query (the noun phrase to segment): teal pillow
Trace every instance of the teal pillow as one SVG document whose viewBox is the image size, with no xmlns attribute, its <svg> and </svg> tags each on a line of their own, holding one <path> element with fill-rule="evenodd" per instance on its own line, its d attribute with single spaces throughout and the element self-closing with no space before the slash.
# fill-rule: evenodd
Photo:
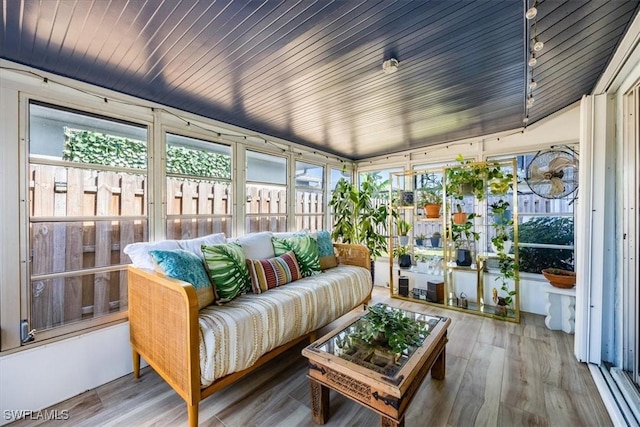
<svg viewBox="0 0 640 427">
<path fill-rule="evenodd" d="M 318 252 L 318 243 L 312 236 L 308 235 L 296 236 L 282 239 L 277 237 L 272 238 L 275 254 L 277 257 L 289 251 L 293 251 L 298 261 L 303 278 L 309 276 L 319 273 L 321 271 Z"/>
<path fill-rule="evenodd" d="M 319 257 L 332 256 L 334 255 L 333 243 L 329 231 L 322 230 L 317 232 L 318 254 Z"/>
<path fill-rule="evenodd" d="M 227 302 L 244 293 L 251 288 L 251 284 L 249 272 L 246 263 L 246 259 L 241 246 L 235 243 L 206 246 L 202 245 L 202 250 L 209 276 L 215 287 L 217 294 L 217 298 L 216 302 L 220 304 Z"/>
<path fill-rule="evenodd" d="M 172 250 L 155 250 L 149 251 L 149 254 L 155 262 L 158 271 L 167 276 L 190 283 L 196 291 L 199 308 L 204 308 L 214 302 L 214 293 L 212 285 L 201 258 L 192 252 L 180 249 Z"/>
</svg>

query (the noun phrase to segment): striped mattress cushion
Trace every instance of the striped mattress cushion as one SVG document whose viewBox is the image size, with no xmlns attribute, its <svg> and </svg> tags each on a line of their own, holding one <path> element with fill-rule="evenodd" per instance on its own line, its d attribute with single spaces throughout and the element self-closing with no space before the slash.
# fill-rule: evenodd
<svg viewBox="0 0 640 427">
<path fill-rule="evenodd" d="M 370 294 L 372 287 L 370 272 L 365 268 L 347 265 L 342 265 L 317 275 L 304 278 L 260 294 L 248 294 L 240 296 L 224 306 L 210 306 L 201 310 L 199 317 L 201 387 L 207 387 L 218 378 L 250 367 L 265 353 L 298 337 L 318 329 L 350 311 L 362 302 Z"/>
</svg>

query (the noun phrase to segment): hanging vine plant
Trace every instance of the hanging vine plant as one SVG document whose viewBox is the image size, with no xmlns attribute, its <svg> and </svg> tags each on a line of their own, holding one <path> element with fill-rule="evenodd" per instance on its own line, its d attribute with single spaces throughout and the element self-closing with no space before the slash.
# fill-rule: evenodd
<svg viewBox="0 0 640 427">
<path fill-rule="evenodd" d="M 511 248 L 510 231 L 513 226 L 510 203 L 505 198 L 513 181 L 513 174 L 509 173 L 504 173 L 499 165 L 495 165 L 490 168 L 489 180 L 488 183 L 490 194 L 499 196 L 498 199 L 489 205 L 493 218 L 493 227 L 495 231 L 495 235 L 491 240 L 492 245 L 498 256 L 498 261 L 499 273 L 495 280 L 499 282 L 501 291 L 505 294 L 497 298 L 497 291 L 493 293 L 501 304 L 512 309 L 513 300 L 516 295 L 516 291 L 509 288 L 509 282 L 519 280 L 518 266 L 515 261 L 509 254 Z M 495 311 L 503 315 L 507 315 L 506 309 L 502 311 Z"/>
</svg>

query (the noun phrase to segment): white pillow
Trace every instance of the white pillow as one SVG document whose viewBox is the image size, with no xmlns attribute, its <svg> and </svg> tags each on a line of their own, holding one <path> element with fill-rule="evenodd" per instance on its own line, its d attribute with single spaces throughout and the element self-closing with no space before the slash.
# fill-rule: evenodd
<svg viewBox="0 0 640 427">
<path fill-rule="evenodd" d="M 237 243 L 241 245 L 246 258 L 249 259 L 266 259 L 276 257 L 271 239 L 274 233 L 270 232 L 260 232 L 258 233 L 252 233 L 242 236 L 237 239 Z"/>
<path fill-rule="evenodd" d="M 197 255 L 204 260 L 204 256 L 201 249 L 201 245 L 210 245 L 226 243 L 226 241 L 224 233 L 218 233 L 209 235 L 192 239 L 181 240 L 177 242 L 181 249 L 187 250 L 192 252 Z"/>
<path fill-rule="evenodd" d="M 155 265 L 149 253 L 152 250 L 168 250 L 181 249 L 177 240 L 163 240 L 156 242 L 138 242 L 127 245 L 124 249 L 124 253 L 129 256 L 134 266 L 140 268 L 155 271 Z"/>
</svg>

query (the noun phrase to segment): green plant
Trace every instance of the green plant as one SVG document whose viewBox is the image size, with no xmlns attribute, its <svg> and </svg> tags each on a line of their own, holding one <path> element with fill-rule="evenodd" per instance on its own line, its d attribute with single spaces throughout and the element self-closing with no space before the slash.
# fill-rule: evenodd
<svg viewBox="0 0 640 427">
<path fill-rule="evenodd" d="M 438 205 L 442 205 L 442 180 L 440 176 L 434 173 L 426 173 L 419 176 L 419 182 L 418 180 L 419 187 L 417 190 L 417 204 L 421 206 L 429 204 Z"/>
<path fill-rule="evenodd" d="M 426 239 L 426 235 L 421 233 L 422 234 L 418 234 L 415 238 L 417 240 L 422 240 Z"/>
<path fill-rule="evenodd" d="M 504 173 L 498 162 L 477 162 L 465 161 L 463 156 L 460 153 L 456 158 L 460 165 L 453 167 L 446 168 L 446 190 L 447 194 L 455 199 L 462 200 L 464 195 L 469 194 L 473 194 L 477 200 L 481 200 L 485 199 L 487 192 L 486 187 L 487 183 L 492 194 L 506 194 L 513 179 L 512 173 Z"/>
<path fill-rule="evenodd" d="M 419 346 L 429 333 L 424 323 L 412 319 L 405 315 L 402 310 L 392 308 L 382 304 L 377 304 L 368 308 L 368 313 L 361 318 L 358 329 L 352 336 L 363 341 L 369 345 L 373 346 L 378 345 L 389 348 L 393 352 L 399 354 L 410 348 Z"/>
<path fill-rule="evenodd" d="M 529 243 L 563 245 L 574 245 L 574 223 L 572 217 L 538 217 L 518 225 L 518 240 L 522 243 Z M 520 271 L 538 274 L 545 268 L 558 268 L 566 270 L 573 270 L 574 256 L 574 250 L 570 248 L 566 249 L 536 248 L 520 247 L 519 252 L 519 263 Z M 513 230 L 510 230 L 510 236 L 513 241 Z"/>
<path fill-rule="evenodd" d="M 437 238 L 441 238 L 441 233 L 436 231 L 436 233 L 435 231 L 432 235 L 432 237 Z"/>
<path fill-rule="evenodd" d="M 353 184 L 345 179 L 338 181 L 330 202 L 333 214 L 333 220 L 332 239 L 345 243 L 364 244 L 369 250 L 373 261 L 387 249 L 386 229 L 389 214 L 386 201 L 388 181 L 383 180 L 378 174 L 364 174 L 364 179 L 359 189 Z"/>
<path fill-rule="evenodd" d="M 398 234 L 402 236 L 406 236 L 412 227 L 412 224 L 402 219 L 398 219 L 396 222 L 396 226 Z"/>
<path fill-rule="evenodd" d="M 465 242 L 469 242 L 480 239 L 480 234 L 473 229 L 474 226 L 473 221 L 476 215 L 475 213 L 470 213 L 467 217 L 466 221 L 461 224 L 456 224 L 454 223 L 451 225 L 452 239 L 456 248 L 460 248 L 464 246 Z"/>
<path fill-rule="evenodd" d="M 411 253 L 411 249 L 407 246 L 403 245 L 399 245 L 393 249 L 393 256 L 397 258 L 401 257 L 399 256 L 407 255 Z"/>
</svg>

